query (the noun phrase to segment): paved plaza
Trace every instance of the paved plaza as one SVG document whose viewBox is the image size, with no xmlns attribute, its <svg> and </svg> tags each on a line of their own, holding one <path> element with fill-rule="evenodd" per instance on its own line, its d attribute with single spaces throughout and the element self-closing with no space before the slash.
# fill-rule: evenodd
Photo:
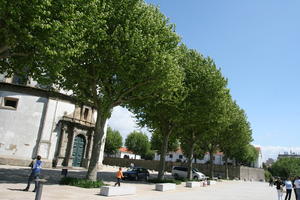
<svg viewBox="0 0 300 200">
<path fill-rule="evenodd" d="M 60 178 L 60 170 L 44 169 L 43 174 L 49 181 L 44 187 L 42 198 L 44 200 L 67 200 L 71 199 L 78 200 L 97 200 L 101 199 L 114 200 L 197 200 L 202 199 L 209 200 L 276 200 L 277 198 L 275 188 L 269 187 L 267 183 L 259 182 L 229 181 L 223 181 L 208 187 L 190 188 L 186 188 L 184 184 L 177 186 L 176 191 L 160 192 L 154 190 L 154 184 L 143 182 L 125 181 L 122 185 L 134 185 L 137 189 L 137 194 L 135 195 L 112 197 L 99 196 L 100 189 L 87 189 L 69 186 L 64 186 L 58 185 L 58 181 Z M 5 166 L 0 166 L 0 200 L 33 200 L 36 194 L 32 192 L 25 192 L 21 191 L 26 185 L 27 176 L 29 172 L 28 168 Z M 114 178 L 114 173 L 110 171 L 104 171 L 97 174 L 100 178 L 104 179 L 106 183 L 113 184 Z M 81 170 L 73 170 L 68 174 L 71 176 L 84 177 L 85 171 Z M 32 183 L 31 190 L 35 187 Z M 294 196 L 291 198 L 294 200 Z"/>
</svg>

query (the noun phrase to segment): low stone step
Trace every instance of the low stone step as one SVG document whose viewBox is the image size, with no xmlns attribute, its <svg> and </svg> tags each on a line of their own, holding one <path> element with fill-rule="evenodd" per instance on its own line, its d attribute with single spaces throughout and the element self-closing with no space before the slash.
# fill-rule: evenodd
<svg viewBox="0 0 300 200">
<path fill-rule="evenodd" d="M 176 189 L 176 184 L 170 183 L 160 183 L 155 185 L 155 190 L 159 191 L 163 191 L 174 190 Z"/>
<path fill-rule="evenodd" d="M 100 189 L 100 195 L 107 196 L 117 196 L 128 195 L 132 195 L 136 194 L 136 187 L 132 186 L 122 186 L 118 187 L 110 186 L 102 186 Z"/>
<path fill-rule="evenodd" d="M 200 182 L 193 181 L 190 181 L 186 182 L 186 187 L 192 188 L 196 187 L 200 187 Z"/>
</svg>

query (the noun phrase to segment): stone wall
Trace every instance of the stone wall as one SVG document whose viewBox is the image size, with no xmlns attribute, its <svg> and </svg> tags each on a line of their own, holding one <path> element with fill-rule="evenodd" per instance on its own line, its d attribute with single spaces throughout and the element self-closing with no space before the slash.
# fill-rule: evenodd
<svg viewBox="0 0 300 200">
<path fill-rule="evenodd" d="M 241 168 L 240 166 L 240 179 L 243 180 L 257 180 L 261 181 L 265 179 L 264 174 L 264 170 L 260 168 L 254 168 L 246 167 L 242 166 Z"/>
<path fill-rule="evenodd" d="M 5 156 L 1 155 L 0 158 L 0 165 L 5 165 L 18 166 L 29 167 L 29 165 L 32 161 L 31 159 L 17 158 L 19 157 Z M 50 160 L 46 160 L 42 159 L 43 164 L 43 168 L 51 168 L 52 166 L 52 162 Z"/>
<path fill-rule="evenodd" d="M 259 181 L 264 180 L 264 170 L 259 168 L 253 168 L 240 166 L 234 167 L 236 166 L 229 166 L 228 171 L 230 180 L 231 179 L 238 178 L 242 180 L 250 180 Z M 143 167 L 148 169 L 151 170 L 155 170 L 157 171 L 159 167 L 159 161 L 151 160 L 140 160 L 130 159 L 116 158 L 106 157 L 103 161 L 104 166 L 105 165 L 116 166 L 125 167 L 129 167 L 132 162 L 136 166 Z M 193 166 L 206 175 L 208 175 L 210 171 L 210 166 L 207 164 L 193 164 Z M 225 177 L 225 166 L 223 165 L 214 165 L 214 172 L 215 176 L 218 176 Z M 166 171 L 171 172 L 173 166 L 184 166 L 185 163 L 177 162 L 166 162 Z"/>
</svg>

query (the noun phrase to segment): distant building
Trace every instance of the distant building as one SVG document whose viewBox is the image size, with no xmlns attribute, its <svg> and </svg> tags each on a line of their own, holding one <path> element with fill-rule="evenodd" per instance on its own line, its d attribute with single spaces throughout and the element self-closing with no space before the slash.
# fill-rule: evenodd
<svg viewBox="0 0 300 200">
<path fill-rule="evenodd" d="M 287 152 L 282 153 L 284 154 L 279 154 L 277 159 L 286 158 L 300 158 L 300 154 L 298 154 L 294 152 L 289 152 L 291 153 Z"/>
<path fill-rule="evenodd" d="M 179 148 L 177 151 L 173 152 L 168 152 L 165 157 L 165 161 L 172 162 L 187 162 L 187 159 L 183 154 L 182 150 Z M 225 163 L 225 157 L 223 153 L 224 152 L 218 152 L 213 155 L 213 163 L 216 165 L 224 165 Z M 258 152 L 258 157 L 256 161 L 251 163 L 251 167 L 257 168 L 261 168 L 263 167 L 262 163 L 262 155 L 260 147 L 256 147 L 256 149 Z M 193 162 L 196 163 L 205 164 L 209 162 L 210 161 L 210 157 L 209 153 L 206 153 L 202 159 L 194 159 Z M 154 160 L 160 160 L 160 155 L 156 153 L 155 154 Z M 228 164 L 233 164 L 234 162 L 234 160 L 228 159 Z"/>
<path fill-rule="evenodd" d="M 134 154 L 131 150 L 130 152 L 126 147 L 121 147 L 116 154 L 111 155 L 105 154 L 106 157 L 124 158 L 127 159 L 141 159 L 141 156 L 139 155 Z"/>
<path fill-rule="evenodd" d="M 183 154 L 182 150 L 179 148 L 177 151 L 173 152 L 168 152 L 165 157 L 165 160 L 169 162 L 187 162 L 187 159 Z M 224 155 L 222 152 L 218 152 L 214 154 L 213 159 L 213 163 L 216 165 L 224 165 L 225 161 L 224 160 Z M 209 153 L 206 153 L 203 158 L 204 159 L 194 159 L 193 162 L 196 163 L 205 164 L 209 162 L 210 161 L 210 157 Z M 160 155 L 156 153 L 155 154 L 154 160 L 160 160 Z M 233 163 L 233 161 L 232 160 L 228 160 L 228 163 Z"/>
<path fill-rule="evenodd" d="M 261 148 L 259 147 L 255 147 L 258 153 L 258 157 L 256 161 L 255 161 L 251 164 L 252 166 L 250 167 L 259 168 L 263 168 L 263 164 L 262 155 Z"/>
<path fill-rule="evenodd" d="M 272 164 L 276 161 L 274 159 L 270 158 L 268 158 L 265 163 L 266 166 L 268 167 L 272 166 Z"/>
</svg>

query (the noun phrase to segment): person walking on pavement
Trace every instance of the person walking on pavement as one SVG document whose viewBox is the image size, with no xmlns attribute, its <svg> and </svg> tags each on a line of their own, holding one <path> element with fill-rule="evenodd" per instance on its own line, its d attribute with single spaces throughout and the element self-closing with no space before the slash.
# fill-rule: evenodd
<svg viewBox="0 0 300 200">
<path fill-rule="evenodd" d="M 289 177 L 285 182 L 284 184 L 286 188 L 286 193 L 285 200 L 290 200 L 291 199 L 291 195 L 293 187 L 292 181 L 291 181 Z"/>
<path fill-rule="evenodd" d="M 300 200 L 300 177 L 298 176 L 295 180 L 294 182 L 294 186 L 295 190 L 296 200 Z"/>
<path fill-rule="evenodd" d="M 35 180 L 35 187 L 33 191 L 34 192 L 36 191 L 38 186 L 38 182 L 37 179 L 39 179 L 40 174 L 42 166 L 41 156 L 37 155 L 39 156 L 37 156 L 35 161 L 32 161 L 31 165 L 30 163 L 31 169 L 31 174 L 29 176 L 27 186 L 23 191 L 28 191 L 30 187 L 31 181 Z"/>
<path fill-rule="evenodd" d="M 119 168 L 119 170 L 116 174 L 117 181 L 114 186 L 118 185 L 120 188 L 120 183 L 122 178 L 124 178 L 122 171 L 122 168 Z"/>
<path fill-rule="evenodd" d="M 283 192 L 283 185 L 284 185 L 280 178 L 276 178 L 278 179 L 274 182 L 274 184 L 276 187 L 278 195 L 278 200 L 282 200 Z"/>
</svg>

